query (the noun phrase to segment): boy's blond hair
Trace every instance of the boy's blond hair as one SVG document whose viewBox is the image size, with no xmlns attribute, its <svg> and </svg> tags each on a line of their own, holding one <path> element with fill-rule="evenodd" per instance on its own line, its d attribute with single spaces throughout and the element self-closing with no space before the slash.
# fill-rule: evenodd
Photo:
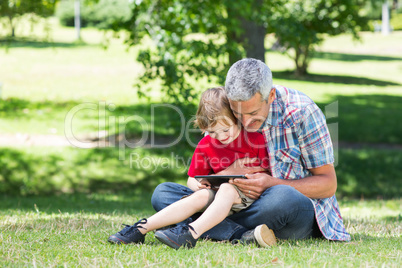
<svg viewBox="0 0 402 268">
<path fill-rule="evenodd" d="M 226 95 L 224 87 L 214 87 L 216 88 L 211 88 L 202 93 L 199 105 L 194 123 L 195 126 L 200 128 L 204 133 L 209 127 L 213 127 L 217 124 L 218 120 L 223 120 L 224 123 L 229 126 L 238 123 L 230 107 L 229 101 Z"/>
</svg>

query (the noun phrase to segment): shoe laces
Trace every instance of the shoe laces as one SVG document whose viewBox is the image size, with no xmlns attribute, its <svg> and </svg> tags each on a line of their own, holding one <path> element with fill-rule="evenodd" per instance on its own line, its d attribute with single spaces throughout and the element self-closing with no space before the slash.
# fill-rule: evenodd
<svg viewBox="0 0 402 268">
<path fill-rule="evenodd" d="M 180 234 L 184 232 L 185 231 L 189 231 L 191 229 L 196 235 L 197 233 L 193 227 L 187 224 L 182 224 L 180 225 L 176 225 L 178 226 L 169 229 L 169 231 L 170 231 L 175 234 Z"/>
<path fill-rule="evenodd" d="M 118 233 L 120 233 L 120 234 L 124 236 L 124 235 L 129 234 L 133 232 L 139 228 L 145 229 L 147 229 L 140 225 L 148 223 L 146 218 L 144 218 L 137 222 L 133 225 L 121 224 L 126 227 Z"/>
</svg>

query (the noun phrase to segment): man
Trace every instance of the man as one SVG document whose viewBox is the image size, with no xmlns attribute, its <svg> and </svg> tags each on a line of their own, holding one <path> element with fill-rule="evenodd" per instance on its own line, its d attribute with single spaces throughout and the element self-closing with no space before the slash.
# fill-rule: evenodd
<svg viewBox="0 0 402 268">
<path fill-rule="evenodd" d="M 335 195 L 337 184 L 336 176 L 333 164 L 334 160 L 332 144 L 324 115 L 314 102 L 300 91 L 272 85 L 272 73 L 266 64 L 256 59 L 244 59 L 235 63 L 227 74 L 225 87 L 232 111 L 247 131 L 252 132 L 258 131 L 263 133 L 267 147 L 271 169 L 271 175 L 264 173 L 262 167 L 247 167 L 254 159 L 239 159 L 219 174 L 226 175 L 247 174 L 247 179 L 236 179 L 232 182 L 247 196 L 257 200 L 247 209 L 228 217 L 220 224 L 204 235 L 217 240 L 242 241 L 246 243 L 253 241 L 253 236 L 262 235 L 253 233 L 256 226 L 265 224 L 281 239 L 303 239 L 322 236 L 329 240 L 350 241 L 350 235 L 346 232 Z M 156 210 L 160 210 L 190 192 L 185 187 L 170 183 L 165 183 L 157 187 L 152 198 L 152 204 Z"/>
</svg>

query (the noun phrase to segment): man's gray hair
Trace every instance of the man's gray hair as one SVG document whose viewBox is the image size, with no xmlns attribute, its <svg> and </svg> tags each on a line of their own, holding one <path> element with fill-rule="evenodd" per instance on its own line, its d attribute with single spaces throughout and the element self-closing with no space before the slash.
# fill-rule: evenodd
<svg viewBox="0 0 402 268">
<path fill-rule="evenodd" d="M 250 58 L 246 58 L 238 61 L 231 66 L 226 77 L 225 86 L 226 92 L 229 99 L 235 101 L 246 101 L 250 99 L 258 92 L 262 95 L 262 100 L 268 100 L 269 94 L 271 90 L 273 85 L 272 78 L 272 72 L 266 64 L 259 60 Z"/>
</svg>

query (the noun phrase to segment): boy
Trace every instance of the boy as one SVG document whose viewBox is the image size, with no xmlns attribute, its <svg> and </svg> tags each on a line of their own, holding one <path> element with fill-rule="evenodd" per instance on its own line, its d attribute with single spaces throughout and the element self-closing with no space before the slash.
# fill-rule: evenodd
<svg viewBox="0 0 402 268">
<path fill-rule="evenodd" d="M 196 117 L 195 124 L 203 131 L 209 134 L 200 141 L 195 150 L 188 173 L 189 177 L 187 184 L 194 193 L 174 203 L 147 219 L 143 219 L 131 226 L 127 225 L 124 229 L 108 238 L 109 242 L 118 244 L 137 243 L 143 243 L 147 232 L 181 222 L 198 212 L 203 212 L 199 218 L 189 224 L 179 225 L 169 229 L 156 231 L 155 237 L 162 242 L 175 249 L 182 247 L 190 248 L 195 246 L 198 239 L 201 235 L 218 224 L 231 214 L 247 208 L 255 201 L 247 197 L 234 185 L 227 183 L 222 183 L 217 191 L 211 189 L 209 182 L 205 180 L 197 181 L 194 177 L 198 175 L 206 175 L 224 170 L 236 160 L 243 157 L 257 158 L 261 161 L 254 164 L 260 165 L 266 169 L 269 169 L 268 157 L 263 136 L 258 133 L 249 133 L 242 130 L 239 126 L 231 110 L 223 87 L 209 89 L 202 94 Z M 264 247 L 275 244 L 276 239 L 272 231 L 264 224 L 258 226 L 251 234 L 255 242 Z"/>
</svg>

